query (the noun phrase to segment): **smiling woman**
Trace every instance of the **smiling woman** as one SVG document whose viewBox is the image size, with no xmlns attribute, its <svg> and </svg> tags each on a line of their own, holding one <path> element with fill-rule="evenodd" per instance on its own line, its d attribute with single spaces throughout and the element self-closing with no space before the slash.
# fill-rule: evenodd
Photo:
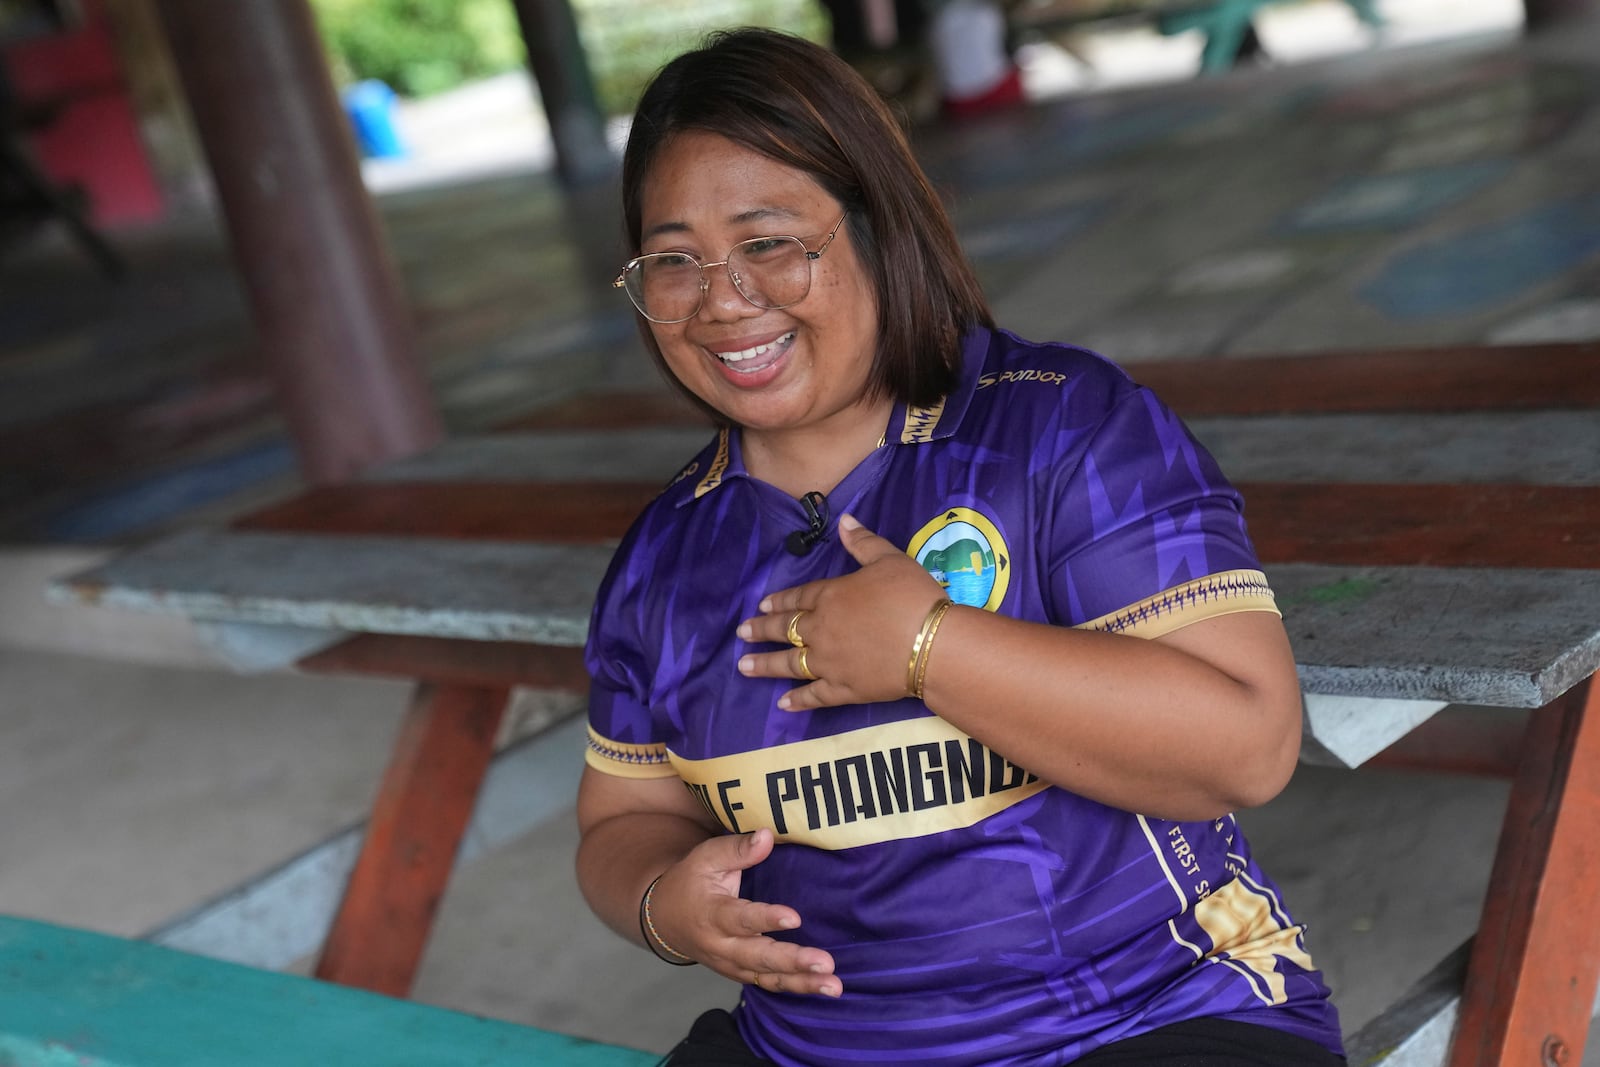
<svg viewBox="0 0 1600 1067">
<path fill-rule="evenodd" d="M 647 346 L 671 379 L 721 423 L 719 433 L 633 525 L 601 586 L 589 632 L 590 746 L 578 802 L 580 887 L 602 920 L 672 964 L 701 963 L 746 986 L 736 1013 L 704 1016 L 668 1063 L 1103 1064 L 1340 1064 L 1338 1019 L 1302 935 L 1229 813 L 1281 790 L 1298 754 L 1300 705 L 1292 655 L 1242 522 L 1239 495 L 1173 414 L 1108 361 L 1076 347 L 1030 343 L 998 330 L 940 203 L 875 92 L 836 57 L 795 37 L 748 29 L 719 36 L 666 66 L 642 99 L 623 165 L 624 212 L 633 255 L 615 281 L 633 302 Z"/>
</svg>

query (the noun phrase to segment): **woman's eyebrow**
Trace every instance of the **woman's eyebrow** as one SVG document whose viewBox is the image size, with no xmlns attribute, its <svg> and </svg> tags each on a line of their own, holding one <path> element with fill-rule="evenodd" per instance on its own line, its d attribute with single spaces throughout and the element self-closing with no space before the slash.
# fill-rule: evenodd
<svg viewBox="0 0 1600 1067">
<path fill-rule="evenodd" d="M 729 223 L 735 225 L 747 224 L 754 221 L 771 220 L 793 221 L 801 218 L 800 213 L 793 209 L 774 206 L 763 206 L 743 211 L 729 217 Z M 687 222 L 676 220 L 659 223 L 651 227 L 641 235 L 641 243 L 664 234 L 675 234 L 692 232 L 692 228 Z"/>
<path fill-rule="evenodd" d="M 772 219 L 794 220 L 800 217 L 798 212 L 788 208 L 771 206 L 763 206 L 739 213 L 731 217 L 730 222 L 740 224 L 761 220 Z"/>
<path fill-rule="evenodd" d="M 641 237 L 641 241 L 646 241 L 661 234 L 689 232 L 690 228 L 686 223 L 679 221 L 671 221 L 658 224 L 645 231 Z"/>
</svg>

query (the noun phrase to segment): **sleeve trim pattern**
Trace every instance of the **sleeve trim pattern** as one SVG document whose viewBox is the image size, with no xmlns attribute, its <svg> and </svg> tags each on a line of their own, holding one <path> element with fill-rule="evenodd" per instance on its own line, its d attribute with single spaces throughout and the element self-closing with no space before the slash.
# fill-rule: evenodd
<svg viewBox="0 0 1600 1067">
<path fill-rule="evenodd" d="M 1232 570 L 1206 576 L 1163 591 L 1127 607 L 1081 624 L 1075 628 L 1148 638 L 1159 637 L 1191 624 L 1223 615 L 1247 611 L 1265 611 L 1281 615 L 1265 575 L 1257 570 Z"/>
<path fill-rule="evenodd" d="M 677 772 L 672 766 L 666 745 L 662 743 L 642 745 L 613 741 L 602 736 L 589 727 L 585 761 L 594 769 L 620 777 L 649 779 L 675 776 Z"/>
</svg>

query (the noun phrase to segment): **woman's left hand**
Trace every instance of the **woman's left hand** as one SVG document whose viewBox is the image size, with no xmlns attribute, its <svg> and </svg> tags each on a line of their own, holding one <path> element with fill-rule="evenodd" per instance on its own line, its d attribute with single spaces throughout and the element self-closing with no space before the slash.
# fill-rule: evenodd
<svg viewBox="0 0 1600 1067">
<path fill-rule="evenodd" d="M 785 694 L 777 701 L 780 708 L 797 711 L 820 707 L 895 700 L 907 696 L 908 661 L 915 637 L 930 609 L 945 595 L 936 581 L 918 564 L 890 542 L 866 529 L 850 515 L 843 515 L 839 524 L 840 541 L 862 568 L 855 573 L 793 587 L 770 594 L 760 603 L 762 614 L 740 624 L 737 635 L 747 643 L 790 645 L 791 623 L 804 648 L 795 647 L 741 656 L 738 667 L 744 676 L 806 678 L 806 667 L 816 679 Z"/>
</svg>

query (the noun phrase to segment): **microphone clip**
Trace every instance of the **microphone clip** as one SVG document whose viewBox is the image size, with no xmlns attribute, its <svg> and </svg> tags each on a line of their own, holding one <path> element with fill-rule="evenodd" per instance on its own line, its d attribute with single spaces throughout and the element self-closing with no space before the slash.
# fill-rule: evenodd
<svg viewBox="0 0 1600 1067">
<path fill-rule="evenodd" d="M 824 539 L 830 515 L 826 497 L 820 492 L 813 491 L 806 493 L 800 500 L 806 512 L 808 525 L 805 529 L 792 531 L 785 537 L 784 546 L 790 553 L 798 557 L 806 556 L 813 547 Z"/>
</svg>

